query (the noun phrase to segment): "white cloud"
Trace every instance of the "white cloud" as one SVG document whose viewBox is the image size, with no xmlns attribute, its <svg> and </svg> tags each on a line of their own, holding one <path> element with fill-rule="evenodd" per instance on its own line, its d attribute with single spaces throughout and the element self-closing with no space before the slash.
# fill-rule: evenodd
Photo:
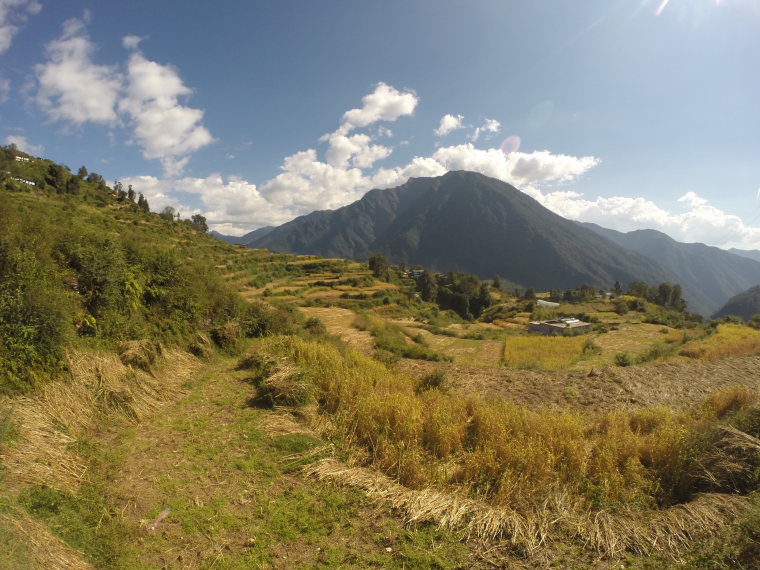
<svg viewBox="0 0 760 570">
<path fill-rule="evenodd" d="M 592 200 L 586 199 L 580 193 L 568 191 L 543 192 L 532 186 L 526 191 L 546 207 L 567 218 L 582 221 L 593 222 L 605 227 L 625 232 L 643 228 L 662 231 L 680 242 L 699 242 L 721 247 L 760 248 L 760 229 L 745 224 L 740 217 L 725 212 L 709 204 L 707 200 L 691 192 L 678 200 L 687 208 L 681 212 L 668 212 L 650 200 L 639 197 L 625 197 L 621 196 L 601 197 Z"/>
<path fill-rule="evenodd" d="M 185 85 L 176 70 L 170 66 L 147 60 L 141 53 L 132 53 L 128 63 L 128 82 L 125 97 L 119 102 L 119 110 L 126 113 L 131 117 L 134 128 L 134 136 L 142 148 L 144 157 L 148 159 L 160 159 L 167 175 L 174 176 L 181 172 L 189 159 L 189 154 L 215 141 L 211 134 L 202 123 L 203 111 L 182 105 L 179 101 L 180 97 L 187 97 L 193 92 Z"/>
<path fill-rule="evenodd" d="M 37 0 L 0 0 L 0 55 L 10 48 L 13 38 L 27 20 L 30 15 L 35 15 L 41 10 L 42 6 Z"/>
<path fill-rule="evenodd" d="M 476 142 L 480 138 L 481 134 L 494 134 L 499 132 L 501 127 L 501 123 L 497 120 L 493 119 L 485 119 L 485 120 L 482 126 L 475 128 L 473 132 L 469 137 L 471 141 Z"/>
<path fill-rule="evenodd" d="M 441 119 L 438 128 L 434 131 L 437 137 L 442 137 L 447 135 L 455 130 L 463 128 L 464 126 L 462 122 L 464 118 L 462 115 L 456 115 L 446 114 Z"/>
<path fill-rule="evenodd" d="M 344 168 L 350 163 L 352 166 L 364 169 L 370 167 L 377 161 L 385 158 L 391 154 L 392 150 L 386 146 L 370 144 L 372 140 L 368 134 L 356 134 L 349 136 L 343 135 L 336 132 L 325 137 L 329 144 L 326 155 L 329 164 L 335 167 Z"/>
<path fill-rule="evenodd" d="M 431 156 L 447 170 L 466 170 L 478 172 L 504 181 L 519 187 L 535 184 L 572 181 L 600 163 L 599 159 L 593 156 L 579 157 L 554 154 L 548 151 L 537 151 L 530 153 L 515 152 L 505 155 L 500 149 L 494 148 L 484 150 L 476 148 L 470 143 L 440 148 Z"/>
<path fill-rule="evenodd" d="M 419 101 L 415 93 L 408 91 L 400 91 L 395 88 L 380 81 L 373 92 L 363 97 L 361 108 L 352 109 L 344 113 L 341 124 L 337 132 L 341 134 L 346 134 L 357 128 L 364 127 L 379 121 L 394 121 L 403 116 L 412 115 Z"/>
<path fill-rule="evenodd" d="M 86 33 L 85 24 L 89 17 L 86 13 L 84 19 L 72 19 L 65 22 L 62 36 L 47 45 L 46 50 L 49 59 L 46 63 L 35 66 L 38 88 L 35 99 L 52 120 L 69 122 L 76 125 L 88 122 L 107 124 L 115 124 L 118 119 L 115 107 L 122 83 L 121 76 L 116 67 L 94 64 L 91 59 L 96 49 Z"/>
<path fill-rule="evenodd" d="M 685 194 L 678 199 L 678 202 L 684 203 L 691 207 L 696 208 L 707 204 L 707 200 L 700 197 L 692 191 Z"/>
<path fill-rule="evenodd" d="M 25 136 L 15 135 L 8 135 L 5 140 L 6 145 L 14 144 L 18 149 L 29 154 L 40 156 L 44 151 L 44 145 L 36 145 L 29 142 Z"/>
<path fill-rule="evenodd" d="M 127 35 L 122 38 L 122 44 L 124 48 L 129 49 L 137 49 L 144 38 L 139 36 L 131 35 Z"/>
<path fill-rule="evenodd" d="M 202 123 L 204 111 L 184 105 L 179 101 L 193 94 L 173 67 L 148 60 L 140 52 L 134 51 L 127 62 L 126 74 L 116 66 L 97 65 L 91 60 L 96 48 L 85 31 L 90 15 L 86 13 L 82 19 L 71 19 L 64 23 L 62 36 L 47 46 L 48 61 L 35 67 L 38 85 L 35 100 L 51 119 L 78 125 L 89 122 L 111 125 L 121 124 L 124 117 L 133 129 L 133 138 L 141 148 L 144 158 L 161 160 L 166 176 L 178 176 L 189 162 L 189 155 L 213 142 L 213 136 Z M 127 49 L 136 50 L 142 38 L 135 36 L 125 36 L 122 41 Z"/>
</svg>

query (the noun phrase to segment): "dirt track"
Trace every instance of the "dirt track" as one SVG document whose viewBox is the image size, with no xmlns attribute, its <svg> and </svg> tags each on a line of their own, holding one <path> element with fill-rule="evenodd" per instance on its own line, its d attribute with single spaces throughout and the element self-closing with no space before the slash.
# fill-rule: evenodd
<svg viewBox="0 0 760 570">
<path fill-rule="evenodd" d="M 741 384 L 756 389 L 760 384 L 760 356 L 728 359 L 711 364 L 690 363 L 680 364 L 660 364 L 622 368 L 618 367 L 601 369 L 596 371 L 540 372 L 485 368 L 459 365 L 446 365 L 452 387 L 467 392 L 477 392 L 490 397 L 499 397 L 533 406 L 544 404 L 567 405 L 589 409 L 634 408 L 663 405 L 678 408 L 689 408 L 700 405 L 708 394 L 720 389 Z M 401 365 L 413 375 L 421 374 L 442 365 L 419 361 L 405 360 Z"/>
</svg>

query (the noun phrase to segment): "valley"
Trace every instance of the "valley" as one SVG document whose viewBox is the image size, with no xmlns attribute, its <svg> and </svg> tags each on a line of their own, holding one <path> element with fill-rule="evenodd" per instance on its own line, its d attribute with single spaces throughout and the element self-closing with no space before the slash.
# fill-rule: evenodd
<svg viewBox="0 0 760 570">
<path fill-rule="evenodd" d="M 0 568 L 526 568 L 752 568 L 757 561 L 760 455 L 760 332 L 736 316 L 707 321 L 685 309 L 680 287 L 637 280 L 606 289 L 589 283 L 535 290 L 516 285 L 511 275 L 487 281 L 463 272 L 439 273 L 373 255 L 368 262 L 306 254 L 281 253 L 226 244 L 206 234 L 198 221 L 153 214 L 103 184 L 82 180 L 77 194 L 7 185 L 0 194 L 4 225 L 0 234 L 2 357 L 0 412 Z M 548 337 L 528 330 L 534 322 L 554 322 L 563 334 Z"/>
</svg>

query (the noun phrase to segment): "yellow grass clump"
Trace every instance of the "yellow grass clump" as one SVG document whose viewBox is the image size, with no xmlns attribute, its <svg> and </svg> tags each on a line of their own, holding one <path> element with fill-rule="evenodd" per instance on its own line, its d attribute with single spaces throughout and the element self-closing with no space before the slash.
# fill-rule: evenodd
<svg viewBox="0 0 760 570">
<path fill-rule="evenodd" d="M 555 336 L 516 336 L 508 338 L 505 344 L 505 361 L 508 366 L 515 368 L 535 368 L 543 370 L 556 370 L 564 368 L 572 364 L 582 356 L 588 337 L 580 336 L 573 337 Z"/>
<path fill-rule="evenodd" d="M 708 337 L 686 343 L 679 353 L 684 356 L 708 362 L 727 357 L 739 357 L 754 354 L 760 351 L 760 331 L 742 325 L 730 323 L 725 323 L 718 326 L 715 333 Z"/>
<path fill-rule="evenodd" d="M 753 405 L 757 403 L 757 394 L 745 386 L 737 385 L 711 393 L 705 400 L 705 405 L 714 412 L 718 418 L 723 418 L 728 414 Z"/>
</svg>

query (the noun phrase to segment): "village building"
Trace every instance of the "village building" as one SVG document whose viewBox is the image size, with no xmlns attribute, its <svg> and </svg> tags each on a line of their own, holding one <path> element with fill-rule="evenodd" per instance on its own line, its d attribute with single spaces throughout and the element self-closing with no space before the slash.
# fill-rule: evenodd
<svg viewBox="0 0 760 570">
<path fill-rule="evenodd" d="M 19 162 L 27 162 L 27 163 L 31 162 L 31 159 L 27 157 L 20 156 L 16 155 L 18 156 L 15 156 L 15 160 Z"/>
<path fill-rule="evenodd" d="M 564 318 L 544 321 L 532 321 L 529 325 L 529 332 L 537 332 L 549 336 L 588 332 L 591 328 L 591 324 L 579 320 L 574 318 Z"/>
</svg>

